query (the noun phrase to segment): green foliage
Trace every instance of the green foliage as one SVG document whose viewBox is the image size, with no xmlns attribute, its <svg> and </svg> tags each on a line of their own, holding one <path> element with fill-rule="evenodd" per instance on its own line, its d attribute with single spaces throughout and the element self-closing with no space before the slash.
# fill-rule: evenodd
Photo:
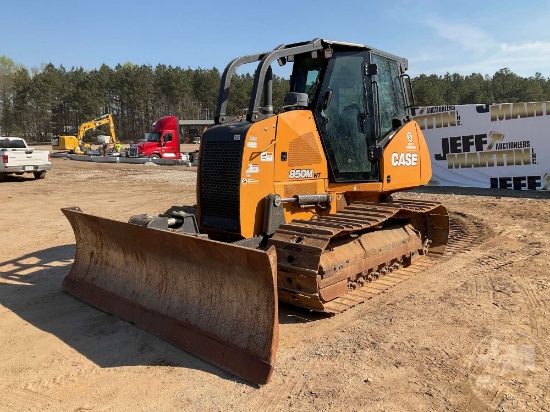
<svg viewBox="0 0 550 412">
<path fill-rule="evenodd" d="M 104 64 L 98 69 L 86 71 L 80 67 L 67 70 L 62 66 L 57 68 L 50 64 L 28 70 L 5 56 L 0 56 L 0 128 L 3 135 L 20 135 L 36 141 L 49 141 L 53 135 L 74 132 L 80 124 L 108 113 L 113 115 L 118 136 L 122 140 L 135 140 L 143 135 L 160 116 L 175 115 L 183 119 L 213 119 L 215 115 L 221 75 L 218 69 L 187 69 L 163 65 L 136 65 L 129 62 L 117 65 L 114 69 Z M 412 80 L 417 105 L 453 105 L 475 103 L 492 103 L 526 101 L 550 101 L 550 80 L 538 73 L 528 78 L 520 77 L 504 67 L 492 76 L 476 74 L 466 76 L 448 73 L 442 76 L 422 74 Z M 247 111 L 254 77 L 248 73 L 233 75 L 227 115 L 242 116 Z M 276 113 L 281 109 L 284 96 L 289 90 L 289 80 L 273 75 L 273 105 Z"/>
<path fill-rule="evenodd" d="M 443 76 L 431 75 L 432 76 L 420 75 L 412 80 L 417 106 L 425 106 L 497 103 L 535 101 L 550 101 L 550 79 L 544 78 L 539 72 L 532 77 L 524 78 L 512 73 L 507 67 L 496 72 L 492 77 L 474 73 L 466 76 L 458 74 L 447 74 Z"/>
</svg>

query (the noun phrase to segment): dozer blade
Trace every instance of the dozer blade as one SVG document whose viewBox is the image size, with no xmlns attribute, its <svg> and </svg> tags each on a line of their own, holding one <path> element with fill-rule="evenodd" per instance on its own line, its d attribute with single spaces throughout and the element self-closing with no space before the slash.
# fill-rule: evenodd
<svg viewBox="0 0 550 412">
<path fill-rule="evenodd" d="M 63 282 L 63 287 L 70 293 L 101 310 L 128 321 L 168 342 L 248 381 L 260 384 L 268 383 L 272 374 L 278 342 L 278 316 L 276 274 L 276 253 L 274 247 L 265 252 L 198 237 L 153 229 L 85 214 L 78 208 L 66 208 L 61 210 L 70 222 L 75 235 L 76 254 L 73 266 Z"/>
</svg>

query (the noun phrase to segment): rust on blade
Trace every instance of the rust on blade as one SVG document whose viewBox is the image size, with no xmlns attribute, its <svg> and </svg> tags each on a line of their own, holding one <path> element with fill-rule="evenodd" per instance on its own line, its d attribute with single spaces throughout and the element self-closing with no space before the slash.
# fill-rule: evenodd
<svg viewBox="0 0 550 412">
<path fill-rule="evenodd" d="M 272 375 L 278 343 L 278 323 L 275 249 L 271 248 L 266 252 L 214 241 L 204 238 L 153 229 L 85 214 L 78 208 L 61 209 L 73 227 L 76 243 L 76 254 L 74 263 L 63 283 L 64 288 L 77 297 L 98 308 L 136 325 L 183 349 L 248 381 L 260 384 L 268 383 Z"/>
</svg>

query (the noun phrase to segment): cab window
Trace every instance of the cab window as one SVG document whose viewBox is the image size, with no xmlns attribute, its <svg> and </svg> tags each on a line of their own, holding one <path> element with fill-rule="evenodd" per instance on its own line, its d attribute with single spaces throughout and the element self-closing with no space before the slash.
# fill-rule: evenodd
<svg viewBox="0 0 550 412">
<path fill-rule="evenodd" d="M 326 150 L 333 178 L 336 182 L 365 181 L 378 180 L 378 164 L 369 159 L 369 149 L 374 143 L 372 119 L 367 117 L 367 106 L 368 84 L 365 79 L 364 66 L 369 60 L 369 51 L 343 51 L 334 53 L 333 57 L 328 62 L 315 111 L 316 121 L 321 132 L 321 137 Z"/>
<path fill-rule="evenodd" d="M 159 142 L 160 140 L 160 133 L 156 132 L 151 132 L 147 137 L 147 141 L 150 142 Z"/>
<path fill-rule="evenodd" d="M 380 56 L 372 53 L 372 63 L 376 63 L 378 70 L 376 80 L 378 95 L 378 106 L 379 114 L 378 118 L 379 126 L 377 137 L 382 137 L 392 130 L 392 121 L 395 117 L 404 116 L 407 110 L 405 105 L 397 61 Z"/>
</svg>

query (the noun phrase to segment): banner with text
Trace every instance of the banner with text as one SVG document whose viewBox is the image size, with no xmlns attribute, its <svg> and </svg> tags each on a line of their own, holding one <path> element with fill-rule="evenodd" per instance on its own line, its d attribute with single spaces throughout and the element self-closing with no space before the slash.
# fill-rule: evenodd
<svg viewBox="0 0 550 412">
<path fill-rule="evenodd" d="M 513 189 L 520 190 L 550 190 L 550 102 L 533 102 L 529 103 L 509 103 L 486 105 L 431 106 L 417 108 L 413 114 L 424 134 L 430 151 L 433 172 L 431 185 Z"/>
</svg>

